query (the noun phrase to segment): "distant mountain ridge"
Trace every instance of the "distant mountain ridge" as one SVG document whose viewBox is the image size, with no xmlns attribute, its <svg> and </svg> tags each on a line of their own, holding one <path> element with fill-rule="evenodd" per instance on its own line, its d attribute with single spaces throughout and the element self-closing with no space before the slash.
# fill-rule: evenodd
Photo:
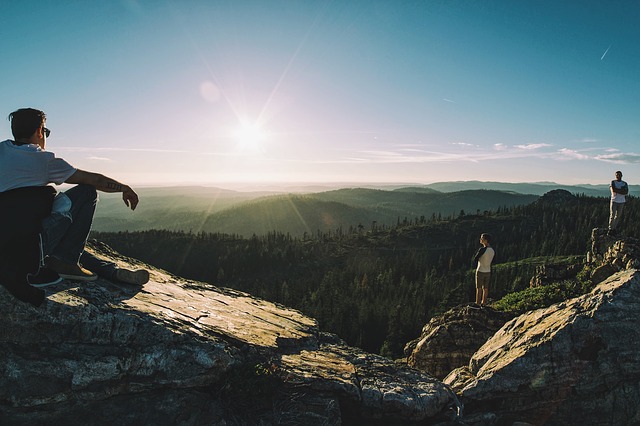
<svg viewBox="0 0 640 426">
<path fill-rule="evenodd" d="M 537 195 L 491 190 L 469 190 L 446 193 L 423 187 L 405 187 L 392 190 L 357 188 L 347 188 L 308 194 L 247 193 L 216 191 L 210 188 L 202 189 L 203 196 L 190 187 L 183 196 L 173 188 L 163 198 L 161 190 L 155 188 L 147 196 L 142 192 L 139 210 L 133 213 L 123 209 L 118 198 L 108 198 L 98 210 L 94 223 L 94 230 L 108 232 L 124 230 L 134 231 L 138 230 L 159 229 L 236 234 L 246 236 L 277 231 L 299 236 L 308 233 L 334 231 L 339 228 L 360 227 L 369 228 L 375 225 L 391 225 L 404 220 L 423 220 L 435 217 L 454 217 L 462 214 L 479 213 L 495 210 L 501 207 L 527 204 L 537 200 Z"/>
<path fill-rule="evenodd" d="M 161 229 L 180 231 L 230 233 L 246 236 L 276 231 L 299 235 L 310 232 L 334 230 L 339 227 L 369 227 L 373 224 L 392 224 L 400 220 L 436 216 L 448 217 L 462 213 L 473 214 L 506 206 L 521 205 L 535 201 L 536 197 L 555 190 L 565 190 L 575 195 L 581 194 L 598 197 L 609 197 L 608 185 L 563 185 L 550 182 L 520 183 L 462 181 L 458 182 L 439 182 L 426 185 L 399 184 L 377 184 L 331 189 L 331 185 L 285 186 L 250 192 L 211 187 L 186 186 L 141 188 L 138 192 L 142 201 L 134 214 L 123 207 L 119 194 L 101 194 L 101 202 L 96 214 L 94 229 L 103 232 Z M 630 195 L 640 192 L 640 186 L 630 185 Z"/>
<path fill-rule="evenodd" d="M 452 192 L 466 190 L 473 190 L 482 189 L 513 192 L 523 194 L 527 194 L 542 195 L 550 191 L 557 189 L 563 189 L 575 194 L 583 194 L 589 196 L 609 196 L 609 183 L 598 185 L 583 184 L 581 185 L 566 185 L 549 182 L 525 183 L 513 183 L 482 181 L 458 181 L 456 182 L 440 182 L 424 185 L 427 188 L 443 192 Z M 640 186 L 635 186 L 635 189 L 630 185 L 630 193 L 636 192 L 640 190 Z"/>
</svg>

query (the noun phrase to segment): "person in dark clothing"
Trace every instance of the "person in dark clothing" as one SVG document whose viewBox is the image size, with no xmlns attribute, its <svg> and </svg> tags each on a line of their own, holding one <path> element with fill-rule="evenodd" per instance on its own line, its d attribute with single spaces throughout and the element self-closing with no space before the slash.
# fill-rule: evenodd
<svg viewBox="0 0 640 426">
<path fill-rule="evenodd" d="M 41 220 L 41 248 L 46 267 L 56 272 L 63 278 L 84 281 L 93 281 L 99 275 L 108 279 L 117 280 L 133 284 L 145 284 L 149 279 L 148 271 L 142 270 L 132 271 L 118 267 L 113 263 L 99 259 L 84 250 L 98 199 L 97 190 L 105 192 L 120 192 L 126 205 L 134 211 L 139 201 L 138 196 L 132 188 L 102 174 L 85 171 L 76 168 L 46 149 L 46 143 L 51 131 L 46 126 L 46 114 L 38 109 L 25 108 L 14 111 L 9 115 L 14 140 L 6 140 L 0 143 L 0 194 L 23 188 L 47 186 L 51 183 L 59 184 L 63 183 L 76 184 L 71 189 L 55 194 L 47 215 Z M 24 221 L 15 218 L 13 222 L 0 224 L 3 227 L 25 227 Z"/>
<path fill-rule="evenodd" d="M 41 222 L 50 213 L 56 191 L 52 186 L 26 187 L 0 192 L 0 222 L 3 226 L 0 235 L 0 281 L 10 293 L 20 300 L 30 303 L 35 306 L 40 306 L 44 300 L 44 290 L 37 288 L 44 285 L 57 283 L 61 281 L 58 274 L 42 265 Z"/>
</svg>

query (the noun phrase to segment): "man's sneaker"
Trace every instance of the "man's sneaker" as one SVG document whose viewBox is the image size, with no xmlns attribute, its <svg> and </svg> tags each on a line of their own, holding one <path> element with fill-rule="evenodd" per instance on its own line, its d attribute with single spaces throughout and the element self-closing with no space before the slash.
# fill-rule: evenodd
<svg viewBox="0 0 640 426">
<path fill-rule="evenodd" d="M 71 264 L 58 259 L 54 257 L 48 256 L 45 262 L 47 267 L 58 273 L 62 278 L 70 280 L 81 281 L 95 281 L 99 276 L 77 264 Z"/>
<path fill-rule="evenodd" d="M 38 287 L 39 288 L 57 284 L 63 280 L 58 273 L 46 267 L 41 267 L 36 274 L 27 274 L 27 282 L 34 287 Z"/>
<path fill-rule="evenodd" d="M 123 269 L 120 268 L 116 270 L 115 275 L 116 280 L 126 283 L 130 284 L 139 285 L 143 285 L 149 281 L 149 272 L 143 269 L 132 271 L 133 270 Z"/>
</svg>

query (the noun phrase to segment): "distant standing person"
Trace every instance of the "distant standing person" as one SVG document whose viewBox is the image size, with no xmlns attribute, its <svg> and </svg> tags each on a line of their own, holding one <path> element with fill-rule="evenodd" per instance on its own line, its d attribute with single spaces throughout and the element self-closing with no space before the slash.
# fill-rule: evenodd
<svg viewBox="0 0 640 426">
<path fill-rule="evenodd" d="M 495 252 L 491 245 L 492 236 L 486 232 L 480 235 L 480 243 L 482 246 L 475 254 L 474 259 L 477 263 L 476 274 L 476 304 L 483 306 L 486 304 L 488 296 L 491 273 L 491 264 L 495 256 Z"/>
<path fill-rule="evenodd" d="M 619 223 L 628 192 L 628 184 L 622 180 L 622 171 L 615 171 L 615 180 L 612 180 L 610 185 L 611 195 L 609 225 L 609 235 L 615 235 L 617 227 Z"/>
</svg>

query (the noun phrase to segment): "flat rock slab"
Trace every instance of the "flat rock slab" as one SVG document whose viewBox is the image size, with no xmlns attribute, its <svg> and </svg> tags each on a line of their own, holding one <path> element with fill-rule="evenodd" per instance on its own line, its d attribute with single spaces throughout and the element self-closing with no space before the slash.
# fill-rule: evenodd
<svg viewBox="0 0 640 426">
<path fill-rule="evenodd" d="M 277 390 L 280 400 L 289 398 L 279 416 L 305 420 L 304 424 L 340 424 L 342 419 L 384 419 L 394 422 L 452 419 L 456 414 L 456 397 L 445 385 L 427 375 L 349 346 L 333 335 L 321 333 L 315 320 L 295 310 L 236 291 L 183 279 L 115 253 L 100 243 L 92 248 L 98 254 L 128 268 L 147 268 L 150 272 L 150 281 L 141 288 L 102 279 L 92 283 L 65 282 L 47 288 L 47 302 L 39 308 L 16 301 L 0 286 L 0 355 L 4 361 L 0 366 L 0 423 L 15 422 L 33 423 L 70 420 L 110 425 L 111 420 L 98 414 L 112 412 L 125 417 L 124 424 L 156 423 L 167 424 L 222 424 L 229 420 L 229 396 L 218 390 L 232 383 L 247 366 L 267 366 L 269 378 L 279 380 Z M 260 380 L 255 373 L 249 380 Z M 263 395 L 267 400 L 275 395 Z"/>
</svg>

